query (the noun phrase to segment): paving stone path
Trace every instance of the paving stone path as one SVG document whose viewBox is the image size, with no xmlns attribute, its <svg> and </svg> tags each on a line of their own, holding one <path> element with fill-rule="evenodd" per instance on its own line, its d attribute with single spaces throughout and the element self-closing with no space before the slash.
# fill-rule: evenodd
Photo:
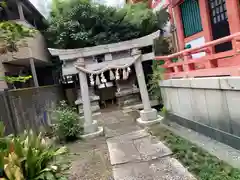
<svg viewBox="0 0 240 180">
<path fill-rule="evenodd" d="M 118 110 L 108 112 L 103 112 L 101 118 L 101 122 L 105 128 L 105 135 L 107 138 L 107 143 L 109 151 L 111 164 L 113 168 L 113 174 L 115 180 L 196 180 L 177 160 L 172 157 L 172 151 L 162 143 L 148 134 L 145 130 L 136 125 L 135 121 L 137 114 L 133 112 L 128 113 L 124 113 L 124 111 Z"/>
</svg>

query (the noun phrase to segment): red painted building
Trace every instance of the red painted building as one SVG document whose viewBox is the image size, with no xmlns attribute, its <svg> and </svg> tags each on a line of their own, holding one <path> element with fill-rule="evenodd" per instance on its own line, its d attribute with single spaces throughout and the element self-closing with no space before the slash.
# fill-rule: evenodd
<svg viewBox="0 0 240 180">
<path fill-rule="evenodd" d="M 181 52 L 163 57 L 155 57 L 159 60 L 165 60 L 166 78 L 188 77 L 209 76 L 236 76 L 240 75 L 238 68 L 240 67 L 239 55 L 240 25 L 240 0 L 153 0 L 151 4 L 151 8 L 165 8 L 167 7 L 171 16 L 171 23 L 176 27 L 178 50 Z M 178 58 L 178 62 L 174 63 L 172 61 L 173 58 Z"/>
</svg>

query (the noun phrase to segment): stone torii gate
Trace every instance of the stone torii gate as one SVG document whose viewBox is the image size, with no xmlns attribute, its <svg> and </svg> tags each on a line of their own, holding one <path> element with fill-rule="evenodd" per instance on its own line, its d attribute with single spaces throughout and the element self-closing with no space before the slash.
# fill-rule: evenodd
<svg viewBox="0 0 240 180">
<path fill-rule="evenodd" d="M 84 137 L 92 137 L 102 133 L 103 129 L 102 127 L 98 127 L 97 121 L 93 120 L 91 103 L 88 82 L 87 78 L 87 74 L 91 75 L 90 76 L 90 80 L 94 85 L 93 78 L 94 74 L 97 78 L 100 74 L 102 78 L 101 80 L 103 83 L 105 79 L 102 72 L 116 70 L 116 80 L 118 75 L 117 73 L 118 69 L 126 69 L 133 65 L 134 65 L 135 70 L 141 98 L 143 105 L 143 110 L 140 111 L 140 118 L 136 119 L 138 123 L 144 125 L 150 125 L 158 123 L 162 120 L 162 117 L 158 116 L 156 109 L 151 108 L 151 106 L 147 89 L 142 63 L 142 61 L 152 60 L 154 57 L 154 53 L 152 52 L 146 54 L 142 54 L 140 50 L 145 47 L 153 46 L 153 40 L 159 36 L 159 31 L 152 34 L 141 38 L 123 42 L 86 48 L 66 50 L 53 49 L 49 49 L 53 56 L 59 56 L 60 60 L 63 61 L 63 66 L 62 70 L 64 75 L 78 74 L 80 83 L 81 96 L 81 100 L 83 104 L 82 108 L 83 108 L 85 122 L 84 123 L 84 130 L 85 134 Z M 99 55 L 104 55 L 104 59 L 99 62 L 93 62 L 94 57 Z M 125 70 L 125 75 L 127 72 Z"/>
</svg>

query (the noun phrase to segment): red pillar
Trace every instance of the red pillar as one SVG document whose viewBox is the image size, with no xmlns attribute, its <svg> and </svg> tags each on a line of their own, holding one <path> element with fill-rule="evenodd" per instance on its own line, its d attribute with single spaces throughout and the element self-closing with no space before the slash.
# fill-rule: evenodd
<svg viewBox="0 0 240 180">
<path fill-rule="evenodd" d="M 208 3 L 207 1 L 209 0 L 202 0 L 197 2 L 199 2 L 199 7 L 200 11 L 201 21 L 203 29 L 205 40 L 207 42 L 211 41 L 212 39 L 211 20 L 210 22 L 209 11 Z"/>
<path fill-rule="evenodd" d="M 240 21 L 239 4 L 239 0 L 226 0 L 226 5 L 228 18 L 230 29 L 231 34 L 235 33 L 240 31 Z"/>
<path fill-rule="evenodd" d="M 240 32 L 240 19 L 239 4 L 239 0 L 226 0 L 226 4 L 228 19 L 230 29 L 230 33 L 233 34 L 237 32 Z M 235 41 L 237 40 L 232 40 L 233 48 L 234 49 L 239 49 L 239 45 L 240 46 L 238 42 Z"/>
<path fill-rule="evenodd" d="M 175 7 L 174 7 L 173 11 L 175 20 L 176 30 L 177 30 L 178 42 L 180 51 L 184 49 L 185 47 L 184 38 L 184 34 L 182 21 L 180 8 L 181 7 L 177 6 Z"/>
</svg>

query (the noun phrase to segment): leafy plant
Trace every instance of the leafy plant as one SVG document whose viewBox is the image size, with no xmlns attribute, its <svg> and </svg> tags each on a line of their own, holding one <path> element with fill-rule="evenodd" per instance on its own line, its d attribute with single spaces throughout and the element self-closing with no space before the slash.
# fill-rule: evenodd
<svg viewBox="0 0 240 180">
<path fill-rule="evenodd" d="M 2 21 L 4 22 L 0 22 L 0 54 L 3 54 L 7 52 L 12 52 L 17 51 L 19 46 L 24 45 L 24 39 L 28 37 L 32 37 L 35 34 L 36 30 L 28 28 L 24 26 L 11 21 Z"/>
<path fill-rule="evenodd" d="M 20 76 L 16 77 L 8 76 L 3 77 L 7 83 L 14 84 L 12 83 L 18 82 L 22 82 L 24 83 L 33 77 L 30 75 L 28 76 Z"/>
<path fill-rule="evenodd" d="M 156 61 L 153 61 L 152 70 L 153 70 L 153 74 L 150 75 L 150 81 L 148 82 L 149 90 L 151 96 L 156 99 L 161 100 L 161 91 L 159 85 L 160 80 L 163 79 L 163 74 L 165 70 L 165 69 L 160 66 L 160 62 Z"/>
<path fill-rule="evenodd" d="M 41 133 L 37 135 L 31 131 L 25 131 L 22 135 L 18 137 L 6 138 L 6 141 L 8 145 L 8 148 L 0 151 L 0 168 L 4 169 L 5 179 L 12 180 L 23 180 L 27 179 L 36 180 L 58 180 L 57 174 L 60 169 L 59 165 L 54 164 L 54 160 L 57 156 L 67 153 L 66 147 L 56 148 L 45 139 L 42 137 Z"/>
<path fill-rule="evenodd" d="M 164 116 L 168 115 L 167 114 L 167 109 L 164 105 L 161 110 L 161 114 Z"/>
<path fill-rule="evenodd" d="M 20 76 L 16 77 L 12 76 L 6 76 L 0 77 L 0 80 L 4 80 L 8 83 L 12 85 L 14 89 L 16 88 L 14 84 L 14 83 L 19 82 L 24 83 L 33 77 L 30 75 L 28 76 Z"/>
<path fill-rule="evenodd" d="M 55 129 L 56 133 L 60 140 L 70 141 L 75 140 L 77 139 L 79 135 L 83 134 L 83 124 L 80 120 L 79 118 L 79 114 L 76 111 L 76 109 L 71 107 L 67 105 L 65 101 L 61 101 L 60 104 L 60 106 L 54 111 L 56 116 L 56 120 Z"/>
</svg>

